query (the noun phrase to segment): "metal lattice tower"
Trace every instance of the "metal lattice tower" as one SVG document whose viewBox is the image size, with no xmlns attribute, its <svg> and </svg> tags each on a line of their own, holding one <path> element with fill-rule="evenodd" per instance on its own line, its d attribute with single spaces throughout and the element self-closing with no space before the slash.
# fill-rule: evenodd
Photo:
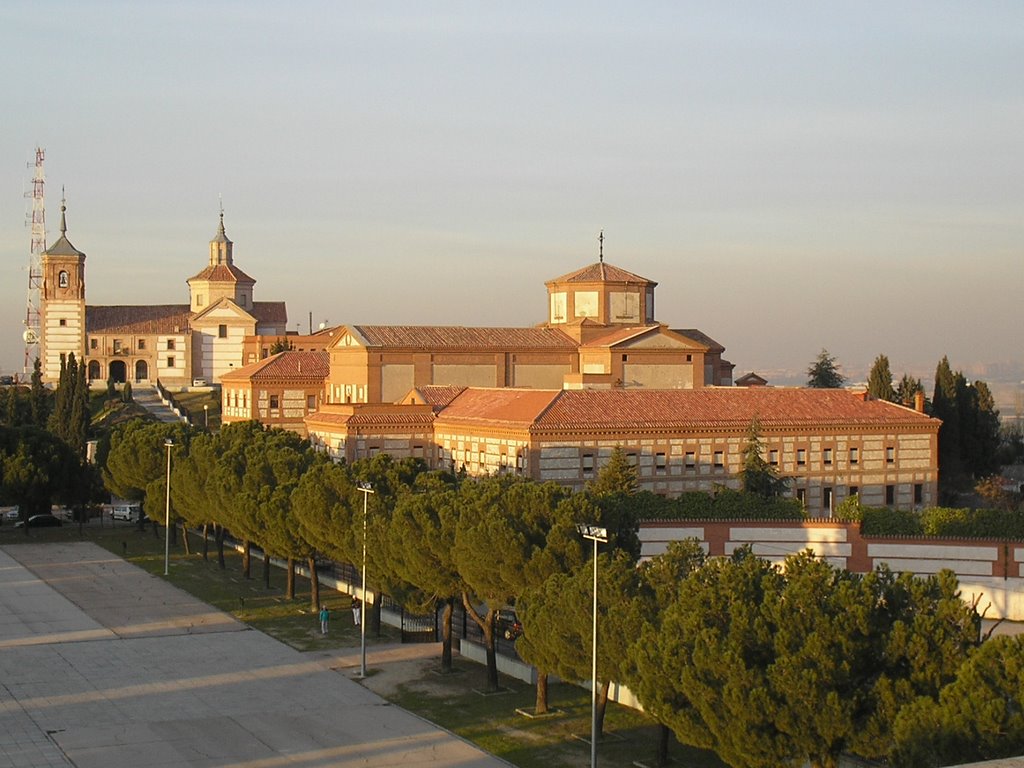
<svg viewBox="0 0 1024 768">
<path fill-rule="evenodd" d="M 26 192 L 26 197 L 30 197 L 32 201 L 31 217 L 29 221 L 31 228 L 31 242 L 28 271 L 28 287 L 25 326 L 23 337 L 25 343 L 24 374 L 29 375 L 39 351 L 41 336 L 41 293 L 43 277 L 42 268 L 42 256 L 46 249 L 45 204 L 44 188 L 45 184 L 44 161 L 46 152 L 42 147 L 35 150 L 34 174 L 31 192 Z"/>
</svg>

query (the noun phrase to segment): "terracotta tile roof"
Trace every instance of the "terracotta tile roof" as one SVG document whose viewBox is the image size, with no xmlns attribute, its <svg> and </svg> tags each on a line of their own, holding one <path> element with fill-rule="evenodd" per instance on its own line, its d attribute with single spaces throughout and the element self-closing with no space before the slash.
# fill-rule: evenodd
<svg viewBox="0 0 1024 768">
<path fill-rule="evenodd" d="M 258 362 L 233 370 L 221 376 L 222 381 L 233 381 L 246 380 L 254 382 L 283 379 L 304 382 L 323 381 L 329 373 L 329 354 L 324 350 L 316 351 L 283 351 Z"/>
<path fill-rule="evenodd" d="M 463 386 L 453 385 L 424 385 L 415 389 L 425 404 L 432 406 L 434 411 L 436 412 L 447 406 L 460 394 L 467 388 Z"/>
<path fill-rule="evenodd" d="M 191 317 L 190 307 L 186 305 L 142 305 L 86 306 L 86 333 L 100 334 L 105 333 L 163 334 L 184 333 L 188 331 Z"/>
<path fill-rule="evenodd" d="M 575 271 L 546 282 L 546 284 L 570 282 L 613 282 L 636 283 L 653 286 L 657 286 L 657 283 L 605 262 L 598 262 Z"/>
<path fill-rule="evenodd" d="M 407 425 L 412 426 L 428 426 L 434 422 L 435 417 L 433 413 L 422 412 L 405 414 L 397 413 L 367 413 L 357 412 L 348 418 L 347 423 L 351 426 L 374 425 L 397 426 Z"/>
<path fill-rule="evenodd" d="M 558 390 L 546 390 L 503 388 L 486 389 L 480 388 L 468 388 L 439 413 L 437 423 L 451 422 L 468 423 L 499 422 L 505 425 L 515 425 L 526 427 L 536 422 L 562 392 Z"/>
<path fill-rule="evenodd" d="M 757 417 L 763 429 L 820 425 L 825 428 L 847 426 L 929 426 L 937 429 L 939 421 L 909 409 L 882 401 L 864 399 L 862 394 L 842 390 L 723 387 L 692 390 L 627 389 L 623 390 L 526 390 L 469 388 L 438 415 L 438 424 L 451 421 L 510 426 L 529 426 L 532 431 L 565 430 L 620 430 L 647 429 L 674 430 L 720 428 L 742 431 Z"/>
<path fill-rule="evenodd" d="M 428 349 L 554 349 L 574 350 L 578 347 L 573 339 L 558 329 L 541 327 L 525 328 L 498 328 L 451 326 L 394 326 L 358 325 L 353 327 L 372 347 Z"/>
<path fill-rule="evenodd" d="M 645 326 L 634 326 L 616 329 L 604 335 L 591 340 L 580 347 L 609 347 L 656 330 L 660 324 L 654 324 Z M 664 326 L 660 326 L 671 333 L 685 336 L 693 345 L 696 350 L 710 351 L 715 347 L 709 347 L 704 340 L 708 341 L 712 345 L 716 344 L 710 338 L 698 331 L 694 332 L 686 332 L 671 330 Z"/>
<path fill-rule="evenodd" d="M 908 408 L 877 400 L 865 400 L 862 394 L 845 390 L 723 387 L 692 390 L 653 390 L 643 389 L 562 391 L 552 404 L 536 421 L 535 426 L 544 429 L 578 429 L 693 428 L 724 427 L 743 430 L 757 417 L 762 428 L 810 425 L 834 426 L 913 425 L 938 427 L 939 421 Z"/>
<path fill-rule="evenodd" d="M 200 272 L 188 279 L 188 281 L 195 280 L 206 280 L 216 282 L 242 282 L 255 283 L 256 281 L 234 265 L 221 264 L 207 266 Z"/>
<path fill-rule="evenodd" d="M 305 420 L 308 426 L 314 427 L 319 426 L 400 426 L 429 427 L 434 421 L 433 413 L 420 411 L 412 413 L 396 413 L 362 412 L 357 411 L 353 413 L 330 413 L 320 412 L 308 415 Z"/>
<path fill-rule="evenodd" d="M 261 323 L 287 324 L 287 316 L 286 303 L 282 301 L 254 301 L 251 314 Z"/>
<path fill-rule="evenodd" d="M 709 351 L 723 352 L 725 348 L 721 344 L 697 329 L 669 329 L 676 333 L 688 338 L 703 346 L 707 347 Z"/>
</svg>

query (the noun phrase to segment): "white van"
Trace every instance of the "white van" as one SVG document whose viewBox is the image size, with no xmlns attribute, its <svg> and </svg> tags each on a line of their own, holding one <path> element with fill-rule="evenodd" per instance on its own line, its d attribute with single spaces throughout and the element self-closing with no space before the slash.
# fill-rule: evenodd
<svg viewBox="0 0 1024 768">
<path fill-rule="evenodd" d="M 136 523 L 140 520 L 141 514 L 141 506 L 139 502 L 120 502 L 115 504 L 110 505 L 111 517 L 114 520 L 122 520 L 128 522 Z"/>
</svg>

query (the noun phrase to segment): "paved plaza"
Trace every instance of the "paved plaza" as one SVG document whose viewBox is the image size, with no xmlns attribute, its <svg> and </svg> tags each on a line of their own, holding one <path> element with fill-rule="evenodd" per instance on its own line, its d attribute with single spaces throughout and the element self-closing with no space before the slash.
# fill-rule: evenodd
<svg viewBox="0 0 1024 768">
<path fill-rule="evenodd" d="M 90 543 L 11 544 L 0 549 L 0 765 L 12 767 L 138 768 L 142 766 L 253 766 L 257 768 L 332 766 L 461 766 L 479 768 L 509 765 L 451 734 L 394 706 L 349 678 L 358 668 L 358 649 L 301 653 L 243 624 Z M 391 646 L 369 652 L 369 666 L 437 651 L 435 646 Z"/>
</svg>

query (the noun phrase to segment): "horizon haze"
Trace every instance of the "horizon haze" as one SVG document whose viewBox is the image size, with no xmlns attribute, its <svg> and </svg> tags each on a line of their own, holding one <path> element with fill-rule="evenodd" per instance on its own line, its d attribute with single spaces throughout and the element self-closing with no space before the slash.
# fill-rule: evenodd
<svg viewBox="0 0 1024 768">
<path fill-rule="evenodd" d="M 85 254 L 88 304 L 188 303 L 186 279 L 204 267 L 222 203 L 237 265 L 256 280 L 255 299 L 287 301 L 290 330 L 345 323 L 523 326 L 543 322 L 547 313 L 544 281 L 597 261 L 599 231 L 604 230 L 604 260 L 658 282 L 655 319 L 677 328 L 698 328 L 725 346 L 736 373 L 803 374 L 824 347 L 855 381 L 884 353 L 897 379 L 906 371 L 923 379 L 928 393 L 940 357 L 974 379 L 1005 370 L 1007 383 L 1024 379 L 1024 335 L 1020 318 L 1024 240 L 1024 5 L 1009 3 L 792 3 L 773 8 L 754 3 L 526 4 L 500 7 L 450 1 L 410 7 L 400 4 L 183 2 L 156 4 L 14 0 L 0 9 L 0 62 L 8 76 L 0 138 L 2 301 L 0 305 L 0 372 L 21 372 L 30 236 L 25 222 L 35 146 L 46 148 L 47 244 L 59 237 L 61 189 L 67 200 L 68 239 Z"/>
</svg>

